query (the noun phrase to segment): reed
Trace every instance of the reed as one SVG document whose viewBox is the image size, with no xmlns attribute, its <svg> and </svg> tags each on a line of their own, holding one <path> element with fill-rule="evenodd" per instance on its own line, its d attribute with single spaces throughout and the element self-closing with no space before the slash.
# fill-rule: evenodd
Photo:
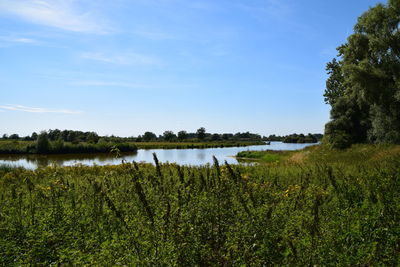
<svg viewBox="0 0 400 267">
<path fill-rule="evenodd" d="M 398 244 L 400 211 L 400 149 L 396 147 L 357 146 L 345 152 L 316 147 L 295 153 L 305 154 L 302 162 L 286 160 L 255 165 L 240 165 L 220 164 L 215 157 L 213 165 L 193 167 L 168 164 L 125 163 L 117 166 L 97 166 L 51 167 L 29 170 L 18 168 L 0 168 L 0 266 L 39 265 L 109 265 L 146 266 L 150 265 L 207 266 L 261 266 L 265 265 L 288 266 L 320 265 L 361 266 L 372 265 L 395 266 L 399 264 Z"/>
</svg>

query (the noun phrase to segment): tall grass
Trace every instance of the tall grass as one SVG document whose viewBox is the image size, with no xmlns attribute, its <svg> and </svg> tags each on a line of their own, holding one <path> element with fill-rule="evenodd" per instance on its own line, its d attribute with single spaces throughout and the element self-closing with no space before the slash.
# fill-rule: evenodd
<svg viewBox="0 0 400 267">
<path fill-rule="evenodd" d="M 109 153 L 113 148 L 117 148 L 122 152 L 133 152 L 139 149 L 184 149 L 230 147 L 236 147 L 258 145 L 264 145 L 266 142 L 258 141 L 226 141 L 204 142 L 121 142 L 109 142 L 89 143 L 83 142 L 75 144 L 70 142 L 56 141 L 51 141 L 49 144 L 49 149 L 44 153 L 49 154 L 60 154 L 83 153 Z M 0 154 L 34 154 L 38 153 L 36 146 L 36 142 L 32 141 L 2 140 L 0 142 Z"/>
<path fill-rule="evenodd" d="M 322 265 L 359 266 L 382 265 L 394 266 L 399 265 L 400 233 L 400 158 L 396 149 L 357 147 L 346 152 L 338 152 L 315 148 L 307 150 L 307 159 L 302 163 L 286 161 L 250 166 L 222 164 L 215 159 L 213 166 L 190 167 L 158 163 L 155 155 L 156 164 L 125 163 L 118 166 L 103 166 L 47 167 L 33 171 L 22 169 L 0 168 L 0 264 L 5 266 L 62 264 L 67 265 L 89 265 L 244 266 L 284 265 L 289 266 Z M 338 155 L 342 153 L 343 161 Z"/>
<path fill-rule="evenodd" d="M 137 146 L 131 143 L 123 143 L 103 142 L 94 144 L 90 143 L 82 143 L 74 144 L 70 142 L 57 141 L 53 141 L 49 143 L 49 149 L 44 153 L 49 154 L 61 154 L 84 153 L 107 153 L 116 148 L 122 152 L 133 152 L 137 150 Z M 33 141 L 15 141 L 0 141 L 0 154 L 34 154 L 38 153 L 36 147 L 36 143 Z"/>
<path fill-rule="evenodd" d="M 241 147 L 257 145 L 265 145 L 265 142 L 261 141 L 220 141 L 196 142 L 192 142 L 189 141 L 185 142 L 133 142 L 139 149 L 186 149 L 209 148 L 213 148 L 234 147 Z"/>
</svg>

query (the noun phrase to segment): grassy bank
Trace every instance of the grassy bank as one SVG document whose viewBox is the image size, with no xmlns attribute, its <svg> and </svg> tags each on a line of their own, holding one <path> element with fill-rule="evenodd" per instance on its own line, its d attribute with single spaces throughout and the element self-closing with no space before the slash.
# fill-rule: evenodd
<svg viewBox="0 0 400 267">
<path fill-rule="evenodd" d="M 249 161 L 268 162 L 278 162 L 286 158 L 290 155 L 294 153 L 293 152 L 285 151 L 278 151 L 267 150 L 263 151 L 244 151 L 237 153 L 236 157 L 238 161 Z"/>
<path fill-rule="evenodd" d="M 270 150 L 254 151 L 243 151 L 236 154 L 236 158 L 240 161 L 253 161 L 261 163 L 278 163 L 276 162 L 285 163 L 312 163 L 316 164 L 321 162 L 338 165 L 352 165 L 370 162 L 386 161 L 395 157 L 400 157 L 400 145 L 369 145 L 359 144 L 357 145 L 353 145 L 351 148 L 342 150 L 333 150 L 325 146 L 313 146 L 307 147 L 301 150 L 291 151 L 274 151 Z"/>
<path fill-rule="evenodd" d="M 56 141 L 50 141 L 48 151 L 44 154 L 60 154 L 83 153 L 107 153 L 116 148 L 121 152 L 132 152 L 138 149 L 176 149 L 199 148 L 232 147 L 259 145 L 264 145 L 266 142 L 258 141 L 227 141 L 205 142 L 127 142 L 123 143 L 109 142 L 89 143 L 83 142 L 75 144 L 70 142 Z M 0 154 L 37 154 L 36 141 L 15 141 L 4 140 L 0 142 Z"/>
<path fill-rule="evenodd" d="M 134 142 L 133 144 L 140 149 L 183 149 L 206 148 L 213 148 L 234 147 L 240 147 L 258 145 L 265 145 L 265 142 L 261 141 L 215 141 L 213 142 Z"/>
<path fill-rule="evenodd" d="M 48 150 L 43 154 L 57 154 L 98 153 L 110 153 L 113 149 L 117 149 L 121 152 L 132 152 L 137 150 L 137 148 L 134 144 L 130 143 L 121 143 L 105 142 L 93 144 L 91 143 L 82 143 L 74 144 L 70 142 L 54 141 L 49 142 Z M 0 141 L 0 154 L 37 154 L 36 142 L 32 141 Z"/>
<path fill-rule="evenodd" d="M 171 164 L 128 164 L 116 166 L 70 167 L 51 167 L 30 171 L 22 169 L 0 168 L 0 266 L 65 264 L 70 265 L 92 265 L 243 266 L 283 265 L 290 266 L 328 265 L 351 266 L 399 265 L 400 255 L 400 146 L 357 146 L 347 151 L 336 151 L 318 147 L 309 148 L 278 162 L 249 166 L 236 166 L 220 165 L 197 167 L 184 167 Z M 294 155 L 303 155 L 301 161 L 289 160 Z"/>
</svg>

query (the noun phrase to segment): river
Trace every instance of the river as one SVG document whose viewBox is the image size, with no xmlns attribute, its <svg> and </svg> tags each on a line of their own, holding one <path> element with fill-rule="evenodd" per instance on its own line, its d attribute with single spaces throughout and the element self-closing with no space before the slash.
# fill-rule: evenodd
<svg viewBox="0 0 400 267">
<path fill-rule="evenodd" d="M 183 165 L 204 165 L 208 163 L 212 164 L 214 155 L 222 164 L 225 160 L 230 164 L 237 164 L 238 162 L 234 157 L 239 151 L 254 150 L 299 150 L 314 144 L 291 144 L 279 142 L 271 142 L 271 145 L 264 145 L 241 147 L 210 148 L 204 149 L 141 149 L 134 153 L 123 154 L 122 156 L 117 158 L 115 154 L 74 154 L 52 155 L 0 155 L 0 165 L 5 164 L 15 166 L 20 166 L 31 169 L 53 165 L 64 166 L 71 166 L 76 164 L 93 165 L 110 165 L 119 164 L 124 160 L 130 162 L 134 161 L 139 162 L 149 162 L 153 163 L 153 154 L 155 152 L 160 162 L 164 163 L 168 162 Z"/>
</svg>

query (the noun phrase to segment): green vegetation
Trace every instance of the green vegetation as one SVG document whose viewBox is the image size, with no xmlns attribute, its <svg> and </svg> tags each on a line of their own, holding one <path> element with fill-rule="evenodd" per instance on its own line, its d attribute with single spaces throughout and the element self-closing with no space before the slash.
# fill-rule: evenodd
<svg viewBox="0 0 400 267">
<path fill-rule="evenodd" d="M 39 147 L 39 142 L 27 141 L 17 141 L 0 141 L 0 154 L 50 154 L 95 153 L 107 153 L 116 148 L 121 152 L 133 152 L 139 149 L 190 149 L 199 148 L 232 147 L 259 145 L 264 145 L 264 141 L 225 141 L 203 142 L 131 142 L 119 143 L 103 141 L 101 139 L 97 144 L 87 143 L 79 143 L 75 144 L 70 142 L 64 142 L 60 140 L 56 141 L 49 141 L 48 146 L 40 145 Z"/>
<path fill-rule="evenodd" d="M 133 144 L 139 148 L 137 149 L 186 149 L 199 148 L 232 147 L 250 146 L 255 145 L 265 145 L 265 142 L 261 141 L 215 141 L 211 142 L 212 141 L 208 142 L 134 142 Z"/>
<path fill-rule="evenodd" d="M 286 143 L 317 143 L 318 141 L 317 137 L 311 134 L 309 134 L 306 136 L 302 134 L 298 135 L 296 134 L 292 134 L 294 135 L 289 135 L 284 138 L 283 142 Z"/>
<path fill-rule="evenodd" d="M 255 161 L 270 162 L 277 162 L 282 160 L 282 159 L 287 157 L 290 153 L 291 152 L 285 151 L 278 151 L 266 150 L 264 151 L 244 151 L 237 153 L 236 158 L 241 161 L 252 161 L 257 160 Z"/>
<path fill-rule="evenodd" d="M 63 131 L 57 130 L 42 131 L 39 135 L 34 133 L 30 136 L 21 138 L 16 133 L 9 136 L 4 135 L 0 142 L 0 154 L 49 154 L 94 153 L 105 153 L 117 149 L 121 152 L 133 152 L 138 149 L 176 149 L 226 147 L 233 147 L 257 145 L 264 145 L 261 136 L 247 132 L 234 134 L 207 134 L 202 126 L 195 135 L 184 131 L 180 131 L 177 136 L 171 131 L 165 131 L 163 136 L 157 137 L 153 132 L 145 132 L 144 136 L 132 137 L 99 136 L 94 132 L 86 132 L 65 130 Z"/>
<path fill-rule="evenodd" d="M 50 146 L 47 134 L 46 132 L 41 132 L 37 139 L 36 144 L 36 152 L 40 154 L 44 154 L 49 152 L 50 150 Z"/>
<path fill-rule="evenodd" d="M 389 0 L 387 5 L 379 4 L 371 8 L 360 17 L 354 28 L 354 33 L 349 36 L 346 43 L 338 48 L 339 59 L 334 59 L 326 65 L 329 76 L 326 84 L 325 101 L 332 106 L 331 115 L 331 121 L 327 123 L 325 129 L 326 141 L 336 148 L 344 148 L 356 143 L 400 143 L 400 36 L 399 31 L 400 15 L 400 0 Z"/>
<path fill-rule="evenodd" d="M 121 152 L 133 152 L 137 150 L 137 146 L 132 143 L 117 143 L 102 141 L 95 144 L 91 143 L 79 143 L 65 142 L 60 140 L 56 141 L 48 141 L 45 135 L 41 134 L 36 142 L 32 141 L 0 141 L 0 154 L 57 154 L 90 153 L 109 153 L 112 149 L 117 149 Z"/>
<path fill-rule="evenodd" d="M 238 153 L 238 157 L 259 161 L 257 165 L 221 165 L 214 157 L 214 166 L 191 167 L 160 163 L 154 154 L 155 165 L 148 164 L 126 163 L 116 166 L 99 166 L 51 167 L 29 170 L 0 165 L 0 266 L 38 265 L 93 266 L 271 266 L 400 266 L 400 146 L 384 144 L 370 145 L 353 143 L 400 143 L 400 67 L 399 0 L 390 0 L 387 5 L 379 4 L 360 17 L 347 43 L 339 48 L 339 60 L 334 59 L 327 67 L 329 76 L 324 100 L 332 106 L 331 121 L 326 125 L 325 138 L 327 145 L 309 147 L 301 151 L 282 152 L 262 151 L 247 151 Z M 185 148 L 238 145 L 261 141 L 261 136 L 249 133 L 225 134 L 208 134 L 202 126 L 194 133 L 165 131 L 161 137 L 146 131 L 143 136 L 129 138 L 100 136 L 92 132 L 66 131 L 54 130 L 21 138 L 17 134 L 5 135 L 0 143 L 0 153 L 42 153 L 121 152 L 143 148 Z M 318 140 L 321 136 L 309 135 L 272 136 L 263 139 L 271 141 L 305 142 Z"/>
<path fill-rule="evenodd" d="M 312 134 L 310 133 L 306 135 L 302 134 L 294 134 L 283 136 L 270 135 L 269 137 L 264 137 L 263 140 L 268 141 L 281 141 L 285 143 L 317 143 L 317 142 L 322 140 L 323 136 L 322 134 Z"/>
<path fill-rule="evenodd" d="M 400 206 L 400 146 L 374 146 L 360 145 L 344 151 L 339 151 L 317 146 L 292 154 L 283 161 L 252 166 L 240 166 L 220 165 L 216 160 L 214 166 L 186 167 L 170 164 L 127 164 L 117 166 L 69 167 L 51 167 L 34 170 L 0 168 L 0 265 L 7 266 L 32 265 L 103 265 L 232 266 L 252 266 L 275 265 L 298 266 L 330 265 L 347 266 L 399 266 Z"/>
<path fill-rule="evenodd" d="M 102 141 L 107 142 L 119 143 L 134 142 L 188 142 L 192 143 L 201 142 L 206 142 L 225 141 L 230 142 L 261 141 L 262 137 L 258 134 L 247 132 L 239 132 L 234 134 L 230 133 L 218 134 L 219 133 L 210 134 L 212 133 L 207 133 L 205 128 L 201 127 L 194 133 L 189 133 L 185 131 L 179 131 L 177 136 L 173 131 L 166 131 L 161 135 L 157 136 L 154 132 L 147 131 L 142 135 L 135 137 L 120 137 L 112 135 L 110 136 L 100 136 L 94 132 L 88 132 L 69 130 L 62 130 L 56 129 L 41 133 L 47 133 L 47 137 L 49 141 L 58 141 L 69 142 L 74 144 L 83 143 L 88 143 L 95 144 Z M 9 136 L 4 133 L 1 139 L 11 141 L 36 141 L 39 135 L 35 132 L 29 136 L 21 137 L 17 134 L 12 134 Z"/>
</svg>

